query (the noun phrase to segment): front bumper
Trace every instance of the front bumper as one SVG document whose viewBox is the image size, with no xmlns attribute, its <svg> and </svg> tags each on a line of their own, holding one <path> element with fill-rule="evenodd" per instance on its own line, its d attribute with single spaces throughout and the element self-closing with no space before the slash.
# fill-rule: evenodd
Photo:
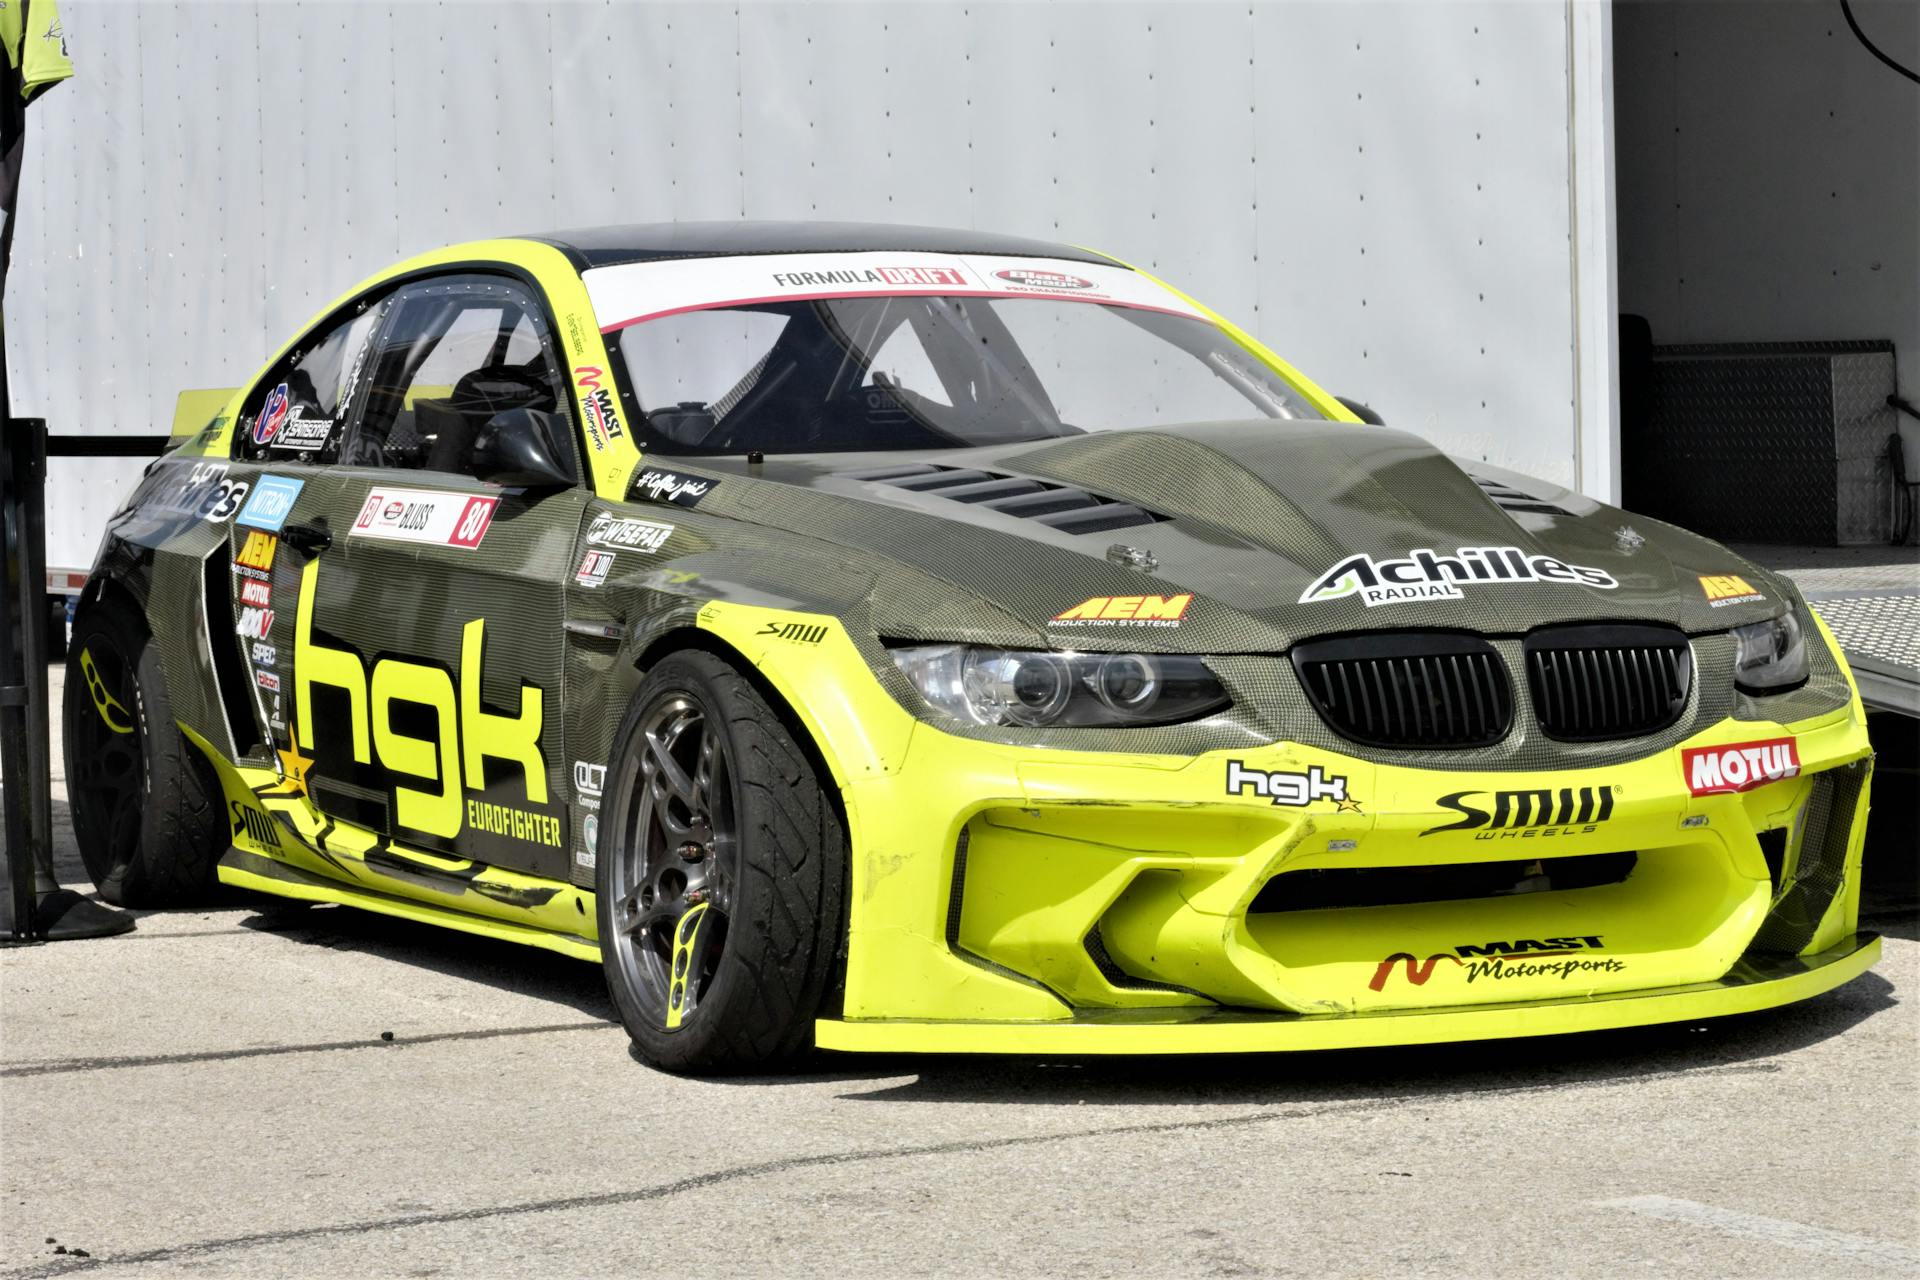
<svg viewBox="0 0 1920 1280">
<path fill-rule="evenodd" d="M 1792 725 L 1728 718 L 1667 749 L 1608 766 L 1526 772 L 1409 768 L 1288 742 L 1194 755 L 1126 754 L 1013 746 L 950 735 L 903 713 L 840 634 L 798 660 L 761 640 L 762 610 L 732 606 L 701 618 L 746 654 L 800 713 L 842 790 L 852 857 L 846 978 L 839 1016 L 818 1022 L 821 1047 L 868 1051 L 1209 1052 L 1420 1042 L 1540 1034 L 1712 1016 L 1792 1002 L 1843 982 L 1873 963 L 1878 941 L 1856 937 L 1859 861 L 1872 763 L 1859 702 Z M 1793 766 L 1707 795 L 1688 782 L 1688 750 L 1790 741 Z M 1455 891 L 1476 878 L 1507 890 Z"/>
<path fill-rule="evenodd" d="M 1280 1014 L 1228 1009 L 1083 1011 L 1068 1019 L 1035 1023 L 911 1020 L 819 1020 L 815 1027 L 819 1047 L 843 1051 L 1086 1055 L 1263 1052 L 1421 1044 L 1570 1033 L 1693 1020 L 1755 1011 L 1793 1003 L 1835 988 L 1866 971 L 1881 955 L 1878 935 L 1850 935 L 1826 951 L 1804 957 L 1753 957 L 1719 980 L 1682 987 L 1551 1000 L 1345 1014 Z"/>
</svg>

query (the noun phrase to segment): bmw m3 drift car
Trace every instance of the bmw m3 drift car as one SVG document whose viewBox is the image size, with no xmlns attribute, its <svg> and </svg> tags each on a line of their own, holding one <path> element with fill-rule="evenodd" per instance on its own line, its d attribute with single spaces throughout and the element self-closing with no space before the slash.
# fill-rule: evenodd
<svg viewBox="0 0 1920 1280">
<path fill-rule="evenodd" d="M 1538 1034 L 1708 1016 L 1798 1001 L 1864 971 L 1879 942 L 1856 931 L 1859 862 L 1871 764 L 1862 708 L 1832 637 L 1790 583 L 1708 541 L 1368 424 L 1230 322 L 1141 270 L 1084 250 L 985 234 L 890 227 L 747 225 L 632 227 L 461 245 L 402 262 L 342 297 L 149 473 L 111 523 L 76 620 L 64 715 L 75 828 L 91 874 L 110 901 L 172 904 L 224 884 L 383 912 L 598 960 L 642 1055 L 673 1069 L 745 1069 L 806 1049 L 1084 1053 L 1276 1050 Z"/>
</svg>

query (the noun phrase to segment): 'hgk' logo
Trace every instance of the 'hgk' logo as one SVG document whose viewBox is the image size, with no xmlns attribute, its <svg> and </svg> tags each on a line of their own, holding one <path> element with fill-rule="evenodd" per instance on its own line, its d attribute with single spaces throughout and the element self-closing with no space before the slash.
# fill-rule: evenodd
<svg viewBox="0 0 1920 1280">
<path fill-rule="evenodd" d="M 539 743 L 544 720 L 543 691 L 523 684 L 518 716 L 486 711 L 482 703 L 485 620 L 475 618 L 463 627 L 458 688 L 445 670 L 392 657 L 379 659 L 369 674 L 357 652 L 325 646 L 314 639 L 313 620 L 318 561 L 308 561 L 302 571 L 296 623 L 294 670 L 298 747 L 314 748 L 313 690 L 318 685 L 344 691 L 349 701 L 352 757 L 356 763 L 377 766 L 392 775 L 438 784 L 437 789 L 393 784 L 397 824 L 450 839 L 463 829 L 463 792 L 486 790 L 488 759 L 517 766 L 523 775 L 528 803 L 544 806 L 548 798 L 546 767 Z M 433 737 L 416 737 L 397 726 L 418 727 L 421 707 L 432 713 Z M 541 831 L 524 837 L 558 844 L 551 818 L 526 814 L 540 821 Z M 410 712 L 396 717 L 396 704 L 408 704 Z M 483 805 L 487 813 L 504 806 Z"/>
</svg>

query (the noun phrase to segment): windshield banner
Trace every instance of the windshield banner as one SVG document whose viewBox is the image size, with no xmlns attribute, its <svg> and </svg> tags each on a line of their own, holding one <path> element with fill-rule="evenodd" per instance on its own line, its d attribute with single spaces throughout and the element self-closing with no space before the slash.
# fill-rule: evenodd
<svg viewBox="0 0 1920 1280">
<path fill-rule="evenodd" d="M 649 320 L 691 311 L 789 301 L 875 296 L 1030 297 L 1149 309 L 1206 321 L 1209 317 L 1163 286 L 1125 267 L 1038 258 L 884 252 L 730 256 L 635 263 L 587 270 L 582 276 L 604 333 Z"/>
</svg>

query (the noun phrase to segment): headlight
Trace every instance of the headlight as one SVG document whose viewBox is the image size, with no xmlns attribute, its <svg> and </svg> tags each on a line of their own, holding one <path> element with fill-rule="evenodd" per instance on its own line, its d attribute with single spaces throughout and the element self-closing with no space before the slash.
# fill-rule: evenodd
<svg viewBox="0 0 1920 1280">
<path fill-rule="evenodd" d="M 1790 611 L 1767 621 L 1734 628 L 1732 633 L 1736 641 L 1736 684 L 1742 690 L 1753 693 L 1769 693 L 1800 684 L 1808 677 L 1808 661 L 1802 629 L 1796 614 Z"/>
<path fill-rule="evenodd" d="M 1202 659 L 1186 655 L 1092 654 L 1000 650 L 948 644 L 905 647 L 891 650 L 895 661 L 922 696 L 936 709 L 962 722 L 982 726 L 1071 727 L 1157 725 L 1193 720 L 1228 703 L 1226 693 Z"/>
</svg>

